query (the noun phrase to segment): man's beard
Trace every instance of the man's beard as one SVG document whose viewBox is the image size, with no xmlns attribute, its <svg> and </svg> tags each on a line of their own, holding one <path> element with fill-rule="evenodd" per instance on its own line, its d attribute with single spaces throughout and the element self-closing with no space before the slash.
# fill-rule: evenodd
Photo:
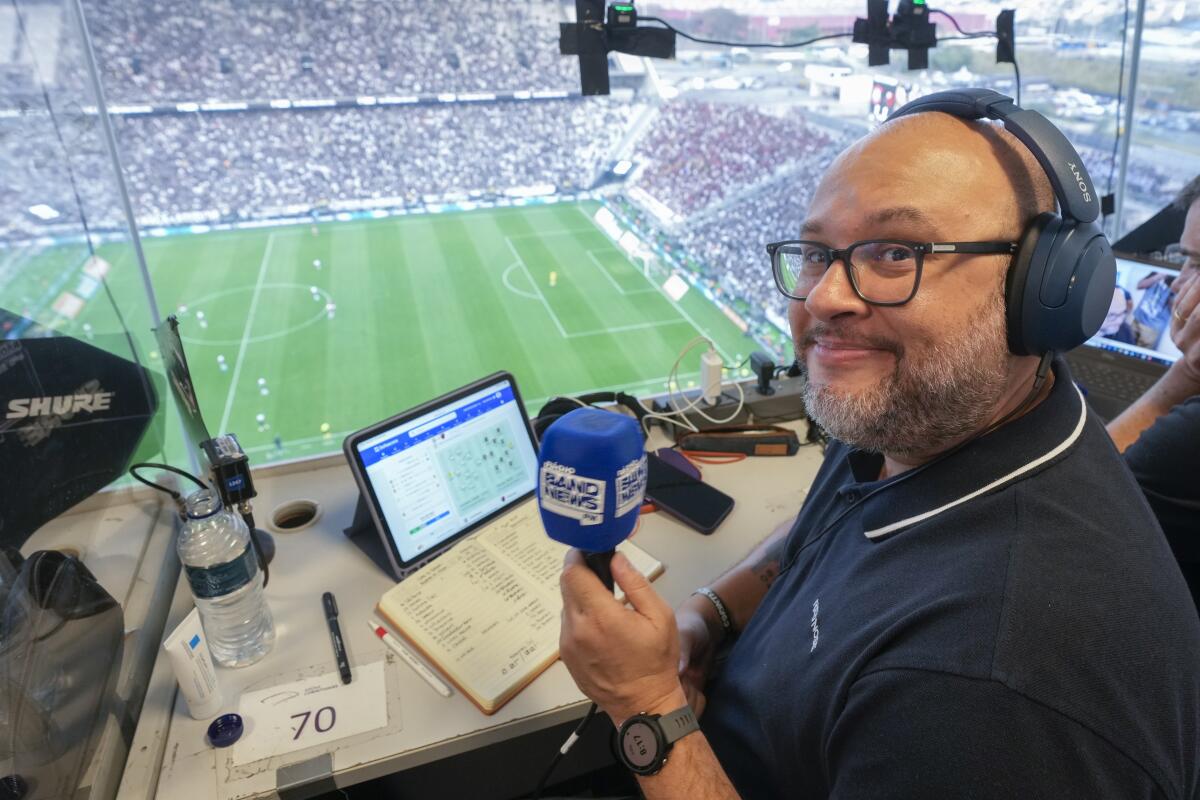
<svg viewBox="0 0 1200 800">
<path fill-rule="evenodd" d="M 1000 396 L 1008 379 L 1009 367 L 1002 296 L 995 296 L 974 318 L 980 323 L 970 324 L 956 334 L 928 343 L 911 356 L 903 343 L 866 337 L 865 343 L 894 353 L 895 370 L 871 388 L 855 393 L 840 391 L 827 384 L 813 385 L 808 378 L 803 356 L 799 359 L 806 382 L 802 393 L 808 416 L 833 437 L 859 449 L 902 457 L 933 452 L 980 428 Z M 836 327 L 818 323 L 802 340 L 801 351 L 825 334 L 845 334 L 850 341 L 864 340 Z"/>
</svg>

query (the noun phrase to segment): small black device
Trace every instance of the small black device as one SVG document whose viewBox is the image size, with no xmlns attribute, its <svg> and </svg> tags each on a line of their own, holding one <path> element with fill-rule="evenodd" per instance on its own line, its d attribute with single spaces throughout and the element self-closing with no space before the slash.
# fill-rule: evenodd
<svg viewBox="0 0 1200 800">
<path fill-rule="evenodd" d="M 761 395 L 768 396 L 774 394 L 776 390 L 770 385 L 776 373 L 776 364 L 770 355 L 762 351 L 755 351 L 750 356 L 751 369 L 757 379 L 756 391 Z"/>
<path fill-rule="evenodd" d="M 560 23 L 559 53 L 565 55 L 575 55 L 579 57 L 582 95 L 609 95 L 608 52 L 613 51 L 648 57 L 670 59 L 675 58 L 675 31 L 667 28 L 637 26 L 638 16 L 633 2 L 617 2 L 608 6 L 607 23 L 605 19 L 606 0 L 576 0 L 576 23 Z"/>
<path fill-rule="evenodd" d="M 698 721 L 690 706 L 686 705 L 665 715 L 637 714 L 624 721 L 618 732 L 618 756 L 624 765 L 633 772 L 640 775 L 653 775 L 661 770 L 674 743 L 684 736 L 699 729 Z"/>
<path fill-rule="evenodd" d="M 925 69 L 928 65 L 928 49 L 937 45 L 936 27 L 929 19 L 929 8 L 924 0 L 900 0 L 895 14 L 889 22 L 887 7 L 889 0 L 867 0 L 868 18 L 855 20 L 853 32 L 853 42 L 869 44 L 868 61 L 869 66 L 887 65 L 890 61 L 889 49 L 902 49 L 908 51 L 908 69 Z"/>
<path fill-rule="evenodd" d="M 647 453 L 648 479 L 645 496 L 663 512 L 705 535 L 711 534 L 727 516 L 734 505 L 734 499 L 711 486 L 679 470 L 654 454 Z"/>
<path fill-rule="evenodd" d="M 1111 304 L 1116 283 L 1116 261 L 1111 247 L 1097 221 L 1100 214 L 1099 196 L 1079 154 L 1060 130 L 1040 113 L 1019 107 L 1011 98 L 988 89 L 970 88 L 933 93 L 910 102 L 892 114 L 889 121 L 911 114 L 934 111 L 950 114 L 967 120 L 996 119 L 1029 149 L 1048 177 L 1063 214 L 1043 213 L 1034 218 L 1021 236 L 1006 277 L 1005 294 L 1008 348 L 1015 355 L 1043 355 L 1049 352 L 1071 350 L 1098 332 Z"/>
<path fill-rule="evenodd" d="M 338 619 L 338 609 L 335 598 L 331 592 L 325 592 L 322 599 L 327 623 L 330 633 L 334 653 L 342 683 L 348 685 L 351 681 L 351 671 Z"/>
</svg>

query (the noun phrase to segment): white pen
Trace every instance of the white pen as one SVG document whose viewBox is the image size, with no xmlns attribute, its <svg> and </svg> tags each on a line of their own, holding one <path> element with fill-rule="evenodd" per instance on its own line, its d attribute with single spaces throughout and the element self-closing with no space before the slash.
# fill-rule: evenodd
<svg viewBox="0 0 1200 800">
<path fill-rule="evenodd" d="M 373 621 L 369 619 L 368 624 L 372 631 L 425 681 L 431 687 L 444 697 L 449 698 L 452 694 L 451 689 L 447 686 L 398 640 L 384 628 Z"/>
</svg>

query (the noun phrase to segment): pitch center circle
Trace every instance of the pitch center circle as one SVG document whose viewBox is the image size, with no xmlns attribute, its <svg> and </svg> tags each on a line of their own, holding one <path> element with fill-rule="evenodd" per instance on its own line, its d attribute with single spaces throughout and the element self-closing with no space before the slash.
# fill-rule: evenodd
<svg viewBox="0 0 1200 800">
<path fill-rule="evenodd" d="M 260 335 L 247 337 L 245 341 L 250 344 L 268 341 L 286 336 L 311 326 L 328 317 L 329 307 L 333 302 L 331 294 L 323 288 L 297 283 L 264 283 L 259 289 L 259 303 L 265 302 L 263 296 L 268 290 L 285 292 L 303 291 L 306 296 L 305 302 L 310 302 L 318 308 L 312 317 L 283 329 Z M 196 318 L 196 312 L 203 312 L 209 320 L 213 319 L 214 303 L 242 293 L 253 293 L 255 287 L 245 286 L 224 289 L 207 294 L 184 305 L 186 310 L 177 314 L 181 320 Z M 196 334 L 197 326 L 189 325 L 189 334 L 184 334 L 185 327 L 180 329 L 181 339 L 186 343 L 199 345 L 236 346 L 242 344 L 242 339 L 215 339 Z M 276 305 L 283 300 L 275 300 Z"/>
</svg>

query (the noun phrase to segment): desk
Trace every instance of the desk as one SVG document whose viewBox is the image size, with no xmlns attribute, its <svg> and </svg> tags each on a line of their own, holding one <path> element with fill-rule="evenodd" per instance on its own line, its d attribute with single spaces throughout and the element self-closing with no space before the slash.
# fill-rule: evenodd
<svg viewBox="0 0 1200 800">
<path fill-rule="evenodd" d="M 215 750 L 204 740 L 207 723 L 190 718 L 165 658 L 158 658 L 118 796 L 122 800 L 217 798 L 221 800 L 280 796 L 280 781 L 285 787 L 309 780 L 313 784 L 283 791 L 290 798 L 347 786 L 471 751 L 580 718 L 588 705 L 561 662 L 557 662 L 493 716 L 484 716 L 458 691 L 448 700 L 435 693 L 408 667 L 391 656 L 385 670 L 389 723 L 385 728 L 338 741 L 330 751 L 312 748 L 235 767 L 230 750 Z M 336 593 L 351 665 L 366 664 L 391 655 L 362 623 L 394 580 L 342 536 L 352 518 L 358 491 L 341 456 L 257 470 L 256 518 L 266 523 L 277 505 L 300 498 L 319 502 L 322 514 L 311 527 L 292 533 L 275 532 L 277 551 L 267 592 L 279 635 L 273 651 L 261 662 L 239 670 L 217 669 L 226 704 L 222 712 L 236 711 L 238 696 L 245 691 L 291 680 L 303 670 L 333 673 L 335 666 L 320 604 L 323 590 Z M 797 511 L 822 458 L 818 447 L 805 447 L 793 458 L 754 458 L 730 465 L 704 465 L 704 479 L 737 499 L 730 516 L 712 536 L 703 537 L 659 513 L 644 517 L 635 538 L 637 544 L 667 565 L 654 587 L 673 605 L 741 559 L 776 526 Z M 185 586 L 179 585 L 168 627 L 191 607 Z M 545 761 L 528 766 L 535 780 Z"/>
</svg>

